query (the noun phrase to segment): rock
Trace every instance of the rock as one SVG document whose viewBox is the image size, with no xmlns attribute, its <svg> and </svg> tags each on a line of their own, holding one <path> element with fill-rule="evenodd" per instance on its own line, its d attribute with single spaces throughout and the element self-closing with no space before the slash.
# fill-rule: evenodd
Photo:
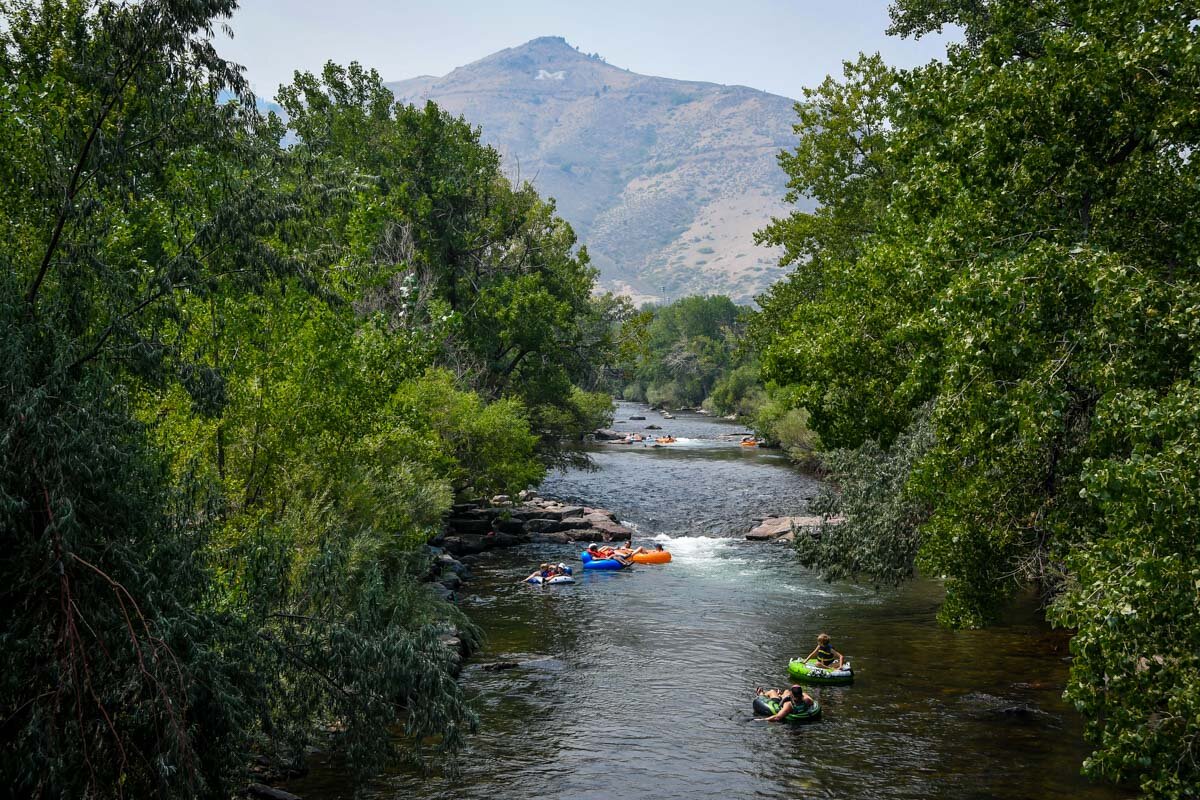
<svg viewBox="0 0 1200 800">
<path fill-rule="evenodd" d="M 501 494 L 502 495 L 497 495 L 491 498 L 491 505 L 496 506 L 507 505 L 511 504 L 510 496 Z"/>
<path fill-rule="evenodd" d="M 561 519 L 561 514 L 556 511 L 549 510 L 543 507 L 532 506 L 516 507 L 511 512 L 511 518 L 526 521 L 537 519 L 548 519 L 557 520 Z"/>
<path fill-rule="evenodd" d="M 785 533 L 773 540 L 773 542 L 780 543 L 795 543 L 795 531 L 790 530 L 786 533 Z"/>
<path fill-rule="evenodd" d="M 525 524 L 525 529 L 531 533 L 548 533 L 564 531 L 572 527 L 570 524 L 564 524 L 561 520 L 536 518 L 528 520 Z"/>
<path fill-rule="evenodd" d="M 557 509 L 560 514 L 560 518 L 565 520 L 565 519 L 573 517 L 581 517 L 585 514 L 583 507 L 575 506 L 562 506 Z"/>
<path fill-rule="evenodd" d="M 471 502 L 455 504 L 451 506 L 451 513 L 460 514 L 474 510 L 478 508 L 478 504 Z"/>
<path fill-rule="evenodd" d="M 505 661 L 488 664 L 482 666 L 483 670 L 492 672 L 506 670 L 515 668 L 519 666 L 519 662 L 513 661 Z"/>
<path fill-rule="evenodd" d="M 444 540 L 444 545 L 447 551 L 457 556 L 461 556 L 480 553 L 487 549 L 483 536 L 475 534 L 465 534 L 458 536 L 447 536 Z"/>
<path fill-rule="evenodd" d="M 250 785 L 244 792 L 245 796 L 259 800 L 303 800 L 298 796 L 280 789 L 276 789 L 259 783 L 255 783 Z"/>
<path fill-rule="evenodd" d="M 508 533 L 496 533 L 491 538 L 493 547 L 513 547 L 524 543 L 526 540 L 524 533 L 520 536 Z"/>
<path fill-rule="evenodd" d="M 529 534 L 529 541 L 535 543 L 568 544 L 571 540 L 570 536 L 567 532 L 559 531 L 557 532 L 537 532 Z"/>
<path fill-rule="evenodd" d="M 509 519 L 497 518 L 492 524 L 495 530 L 502 533 L 519 535 L 525 533 L 525 524 L 522 520 L 516 519 Z"/>
<path fill-rule="evenodd" d="M 771 541 L 795 530 L 808 529 L 811 533 L 819 530 L 822 524 L 835 525 L 842 523 L 843 518 L 837 517 L 826 520 L 819 516 L 792 516 L 767 518 L 749 532 L 745 537 L 750 541 Z"/>
<path fill-rule="evenodd" d="M 462 584 L 462 580 L 457 574 L 450 572 L 438 581 L 439 584 L 453 592 L 459 589 Z"/>
<path fill-rule="evenodd" d="M 485 518 L 461 517 L 451 517 L 446 520 L 446 525 L 450 530 L 460 534 L 486 534 L 492 527 L 492 522 Z"/>
<path fill-rule="evenodd" d="M 625 435 L 611 429 L 596 429 L 593 433 L 594 439 L 602 441 L 608 441 L 624 439 Z"/>
<path fill-rule="evenodd" d="M 570 530 L 562 535 L 569 537 L 569 541 L 588 542 L 611 541 L 611 538 L 606 538 L 602 532 L 591 528 L 579 529 Z"/>
<path fill-rule="evenodd" d="M 527 502 L 537 498 L 536 493 L 531 490 L 522 490 L 518 495 L 518 500 L 522 502 Z"/>
<path fill-rule="evenodd" d="M 624 526 L 607 519 L 593 519 L 591 522 L 591 527 L 604 536 L 606 541 L 618 539 L 626 539 L 630 538 L 632 534 L 632 530 Z"/>
<path fill-rule="evenodd" d="M 647 418 L 642 415 L 630 415 L 629 419 L 632 421 L 643 421 Z"/>
<path fill-rule="evenodd" d="M 452 602 L 455 600 L 455 595 L 454 591 L 449 589 L 440 583 L 431 583 L 427 585 L 430 591 L 441 600 Z"/>
<path fill-rule="evenodd" d="M 792 517 L 782 517 L 765 520 L 750 531 L 746 536 L 749 541 L 767 541 L 772 540 L 792 530 Z"/>
<path fill-rule="evenodd" d="M 603 509 L 584 507 L 584 516 L 588 519 L 592 519 L 598 516 L 609 519 L 613 522 L 617 522 L 619 521 L 617 517 L 613 512 Z"/>
<path fill-rule="evenodd" d="M 650 424 L 646 426 L 647 431 L 648 430 L 661 430 L 662 428 L 661 426 L 654 424 Z"/>
<path fill-rule="evenodd" d="M 464 565 L 447 553 L 441 553 L 433 559 L 432 570 L 434 574 L 452 573 L 461 576 L 461 571 L 466 569 Z"/>
</svg>

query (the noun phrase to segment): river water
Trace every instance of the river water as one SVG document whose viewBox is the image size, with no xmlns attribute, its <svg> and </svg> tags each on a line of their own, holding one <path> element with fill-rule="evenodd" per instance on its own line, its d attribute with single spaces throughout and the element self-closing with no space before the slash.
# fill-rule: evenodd
<svg viewBox="0 0 1200 800">
<path fill-rule="evenodd" d="M 622 431 L 658 424 L 681 441 L 668 447 L 606 445 L 594 452 L 595 470 L 555 474 L 541 487 L 544 495 L 611 509 L 639 531 L 635 541 L 661 541 L 674 555 L 673 563 L 610 573 L 583 573 L 575 585 L 540 588 L 517 583 L 540 560 L 579 562 L 575 546 L 537 545 L 486 554 L 476 560 L 463 609 L 486 631 L 488 643 L 462 674 L 483 721 L 454 780 L 401 771 L 383 777 L 366 794 L 376 798 L 750 798 L 974 799 L 1116 798 L 1128 795 L 1078 776 L 1085 753 L 1079 718 L 1060 699 L 1066 672 L 1067 640 L 1041 623 L 1032 602 L 1018 603 L 1002 625 L 983 631 L 945 632 L 933 620 L 943 592 L 936 581 L 920 580 L 893 590 L 826 582 L 798 565 L 786 544 L 750 544 L 742 538 L 757 516 L 800 512 L 819 486 L 792 469 L 777 452 L 745 448 L 716 437 L 739 430 L 722 421 L 685 413 L 670 421 L 628 403 L 618 406 L 617 420 L 641 413 L 647 421 L 616 424 Z M 856 667 L 855 685 L 810 689 L 825 710 L 822 721 L 800 727 L 753 722 L 749 713 L 754 686 L 786 686 L 788 659 L 810 651 L 823 630 Z M 318 759 L 310 775 L 286 787 L 310 800 L 353 795 L 339 767 Z M 523 662 L 513 670 L 488 672 L 481 665 L 497 661 Z"/>
</svg>

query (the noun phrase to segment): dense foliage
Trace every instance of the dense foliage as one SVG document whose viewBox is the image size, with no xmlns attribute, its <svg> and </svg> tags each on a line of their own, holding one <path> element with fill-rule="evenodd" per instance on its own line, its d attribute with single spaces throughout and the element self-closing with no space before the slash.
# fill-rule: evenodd
<svg viewBox="0 0 1200 800">
<path fill-rule="evenodd" d="M 633 341 L 620 377 L 624 384 L 622 394 L 626 399 L 646 402 L 670 408 L 699 408 L 706 400 L 721 414 L 737 413 L 739 404 L 752 402 L 752 396 L 758 391 L 757 368 L 742 347 L 747 309 L 736 305 L 727 296 L 687 296 L 665 306 L 649 306 L 623 323 L 624 335 Z"/>
<path fill-rule="evenodd" d="M 451 753 L 474 722 L 442 639 L 452 625 L 471 638 L 472 628 L 422 586 L 425 543 L 455 497 L 514 491 L 538 482 L 547 466 L 573 457 L 569 441 L 608 412 L 607 398 L 584 392 L 611 342 L 613 300 L 591 298 L 593 274 L 569 227 L 528 186 L 512 187 L 474 129 L 435 108 L 396 107 L 374 72 L 329 66 L 321 77 L 302 75 L 281 93 L 295 144 L 282 150 L 285 124 L 259 115 L 238 69 L 213 51 L 211 26 L 234 11 L 234 0 L 92 2 L 0 2 L 0 354 L 0 541 L 4 545 L 1 707 L 4 735 L 0 777 L 19 796 L 230 796 L 254 753 L 285 761 L 299 758 L 318 724 L 331 724 L 355 772 L 367 776 L 393 757 L 398 729 L 417 755 L 424 741 Z"/>
<path fill-rule="evenodd" d="M 882 581 L 903 577 L 915 567 L 947 579 L 943 620 L 953 625 L 985 625 L 1017 584 L 1033 582 L 1045 591 L 1052 621 L 1076 629 L 1069 696 L 1084 714 L 1096 749 L 1084 766 L 1087 774 L 1139 785 L 1151 797 L 1189 797 L 1200 783 L 1200 491 L 1200 227 L 1200 172 L 1194 155 L 1200 142 L 1200 34 L 1192 4 L 1146 0 L 1067 2 L 1059 0 L 899 0 L 893 9 L 895 32 L 917 36 L 951 24 L 963 27 L 963 43 L 950 46 L 945 59 L 911 71 L 893 70 L 874 56 L 847 65 L 843 80 L 828 80 L 799 103 L 798 147 L 782 159 L 793 194 L 816 197 L 820 210 L 775 220 L 760 238 L 783 246 L 795 272 L 770 292 L 752 328 L 767 377 L 787 386 L 827 445 L 861 450 L 835 458 L 857 516 L 838 534 L 848 545 L 805 554 L 834 574 L 856 572 Z"/>
</svg>

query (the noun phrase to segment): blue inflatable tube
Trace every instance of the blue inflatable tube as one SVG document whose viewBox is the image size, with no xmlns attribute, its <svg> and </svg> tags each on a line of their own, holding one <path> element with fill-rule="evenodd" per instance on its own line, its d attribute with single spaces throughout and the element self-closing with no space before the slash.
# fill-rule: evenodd
<svg viewBox="0 0 1200 800">
<path fill-rule="evenodd" d="M 595 559 L 589 552 L 585 551 L 581 553 L 581 558 L 584 570 L 619 570 L 627 566 L 614 559 Z"/>
</svg>

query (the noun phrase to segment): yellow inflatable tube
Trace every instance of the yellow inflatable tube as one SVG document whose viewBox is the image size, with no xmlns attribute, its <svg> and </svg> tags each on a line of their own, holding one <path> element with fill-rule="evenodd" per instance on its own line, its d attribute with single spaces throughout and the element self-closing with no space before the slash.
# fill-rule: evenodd
<svg viewBox="0 0 1200 800">
<path fill-rule="evenodd" d="M 631 560 L 636 563 L 645 564 L 664 564 L 670 562 L 672 559 L 671 553 L 667 551 L 653 551 L 648 553 L 641 553 L 631 556 Z"/>
</svg>

